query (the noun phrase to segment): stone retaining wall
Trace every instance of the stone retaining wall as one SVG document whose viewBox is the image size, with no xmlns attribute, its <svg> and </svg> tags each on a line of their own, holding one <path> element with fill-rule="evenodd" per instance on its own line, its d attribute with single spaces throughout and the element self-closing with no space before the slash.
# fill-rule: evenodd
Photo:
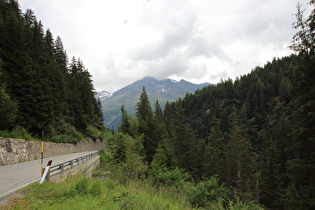
<svg viewBox="0 0 315 210">
<path fill-rule="evenodd" d="M 0 137 L 0 165 L 5 165 L 27 161 L 36 159 L 40 159 L 41 152 L 41 148 L 42 142 L 37 142 L 20 139 L 4 138 Z M 84 141 L 80 142 L 76 145 L 67 143 L 60 143 L 44 142 L 44 158 L 54 156 L 60 155 L 77 152 L 91 151 L 96 150 L 100 150 L 105 148 L 105 144 L 99 140 L 94 141 L 90 140 L 88 141 Z"/>
</svg>

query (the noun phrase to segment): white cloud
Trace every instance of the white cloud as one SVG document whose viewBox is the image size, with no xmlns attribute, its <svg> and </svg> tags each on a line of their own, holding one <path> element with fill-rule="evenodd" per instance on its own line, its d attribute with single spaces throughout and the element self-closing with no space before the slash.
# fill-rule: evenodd
<svg viewBox="0 0 315 210">
<path fill-rule="evenodd" d="M 118 0 L 112 1 L 104 0 L 19 0 L 23 12 L 27 8 L 33 9 L 38 19 L 43 21 L 45 27 L 50 28 L 55 37 L 60 34 L 70 58 L 73 56 L 80 57 L 93 76 L 94 84 L 97 90 L 114 91 L 132 82 L 145 76 L 152 76 L 160 79 L 168 77 L 175 79 L 186 79 L 193 82 L 210 82 L 215 83 L 228 77 L 232 78 L 250 72 L 256 65 L 262 65 L 274 57 L 280 57 L 291 53 L 287 47 L 289 45 L 294 32 L 291 25 L 295 20 L 292 14 L 296 12 L 296 5 L 298 0 L 238 0 L 215 1 L 195 0 Z M 308 0 L 299 0 L 307 8 L 311 8 L 307 4 Z"/>
</svg>

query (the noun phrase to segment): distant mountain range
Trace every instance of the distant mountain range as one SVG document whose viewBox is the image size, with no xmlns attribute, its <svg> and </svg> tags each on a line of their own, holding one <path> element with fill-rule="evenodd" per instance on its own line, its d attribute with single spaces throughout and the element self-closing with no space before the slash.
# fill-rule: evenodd
<svg viewBox="0 0 315 210">
<path fill-rule="evenodd" d="M 143 87 L 145 87 L 148 96 L 150 101 L 151 106 L 154 107 L 156 99 L 163 108 L 167 101 L 171 102 L 176 100 L 181 97 L 182 99 L 186 93 L 194 93 L 198 89 L 200 89 L 206 86 L 211 85 L 210 83 L 194 84 L 190 82 L 183 80 L 177 81 L 169 79 L 157 80 L 151 77 L 146 77 L 116 91 L 112 94 L 106 91 L 102 91 L 97 94 L 101 101 L 103 109 L 104 117 L 104 125 L 109 128 L 117 130 L 121 120 L 121 116 L 120 109 L 123 104 L 128 113 L 129 114 L 135 116 L 136 110 L 136 105 L 139 100 Z"/>
</svg>

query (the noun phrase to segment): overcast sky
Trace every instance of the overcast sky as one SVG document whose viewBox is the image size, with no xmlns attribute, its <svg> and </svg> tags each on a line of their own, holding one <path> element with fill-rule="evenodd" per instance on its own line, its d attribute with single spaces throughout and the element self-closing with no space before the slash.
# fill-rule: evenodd
<svg viewBox="0 0 315 210">
<path fill-rule="evenodd" d="M 281 57 L 293 53 L 288 48 L 295 32 L 292 28 L 292 24 L 295 20 L 296 6 L 299 1 L 305 9 L 310 9 L 309 0 L 227 0 L 223 1 L 213 0 L 18 0 L 23 13 L 28 7 L 33 10 L 38 20 L 42 21 L 45 29 L 49 28 L 55 37 L 60 36 L 70 60 L 73 56 L 81 58 L 86 67 L 93 76 L 95 90 L 106 90 L 112 92 L 146 76 L 150 76 L 160 79 L 170 78 L 178 80 L 183 79 L 196 83 L 207 82 L 216 83 L 229 77 L 233 79 L 238 76 L 248 73 L 257 66 L 262 66 L 274 57 Z"/>
</svg>

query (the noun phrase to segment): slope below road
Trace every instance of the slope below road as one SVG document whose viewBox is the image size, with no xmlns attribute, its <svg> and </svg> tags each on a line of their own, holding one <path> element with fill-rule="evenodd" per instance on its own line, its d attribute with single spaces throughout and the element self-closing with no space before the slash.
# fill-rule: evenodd
<svg viewBox="0 0 315 210">
<path fill-rule="evenodd" d="M 30 184 L 40 180 L 41 175 L 40 170 L 40 160 L 32 160 L 34 161 L 29 161 L 21 163 L 3 166 L 0 166 L 0 200 L 17 191 L 25 187 Z M 64 162 L 84 156 L 91 153 L 98 152 L 96 151 L 90 151 L 88 152 L 72 153 L 70 154 L 52 157 L 46 158 L 45 157 L 44 162 L 45 166 L 49 160 L 52 160 L 52 166 L 57 165 Z"/>
</svg>

